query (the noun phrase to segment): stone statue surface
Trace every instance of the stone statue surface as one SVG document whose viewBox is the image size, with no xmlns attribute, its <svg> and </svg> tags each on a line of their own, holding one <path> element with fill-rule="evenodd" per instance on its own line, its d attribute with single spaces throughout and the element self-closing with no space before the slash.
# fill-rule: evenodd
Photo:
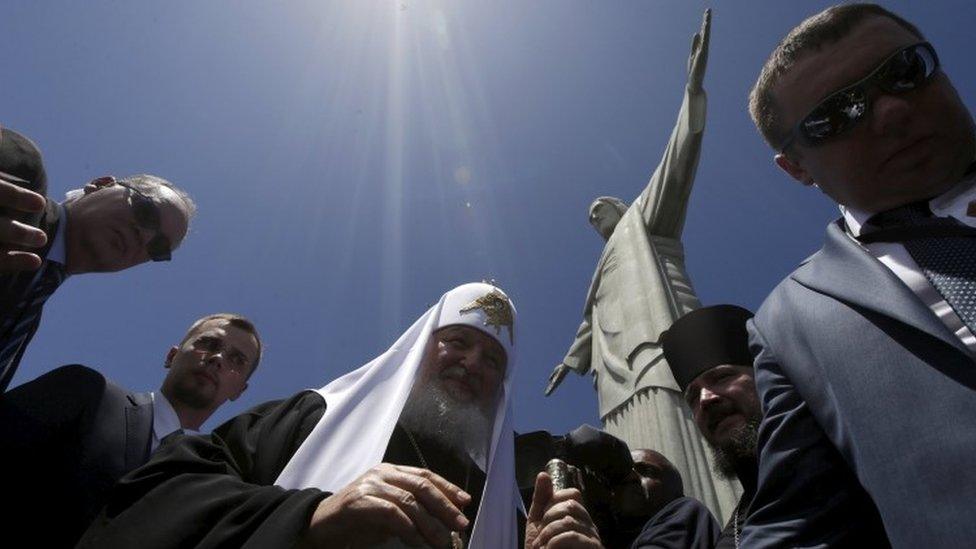
<svg viewBox="0 0 976 549">
<path fill-rule="evenodd" d="M 688 63 L 688 82 L 675 126 L 660 163 L 644 189 L 630 205 L 614 197 L 599 197 L 590 206 L 589 221 L 606 242 L 586 297 L 583 319 L 568 353 L 551 374 L 545 393 L 550 394 L 571 371 L 581 375 L 592 372 L 598 396 L 600 416 L 606 431 L 626 441 L 632 449 L 647 448 L 661 452 L 677 467 L 683 479 L 686 492 L 704 502 L 723 522 L 729 517 L 742 491 L 737 482 L 713 474 L 713 460 L 691 417 L 663 355 L 660 338 L 676 319 L 701 305 L 688 278 L 681 236 L 700 154 L 706 115 L 706 96 L 703 86 L 709 44 L 710 12 L 706 10 L 700 32 L 694 36 Z"/>
<path fill-rule="evenodd" d="M 700 306 L 686 273 L 683 246 L 680 240 L 690 195 L 699 159 L 706 114 L 706 98 L 703 82 L 708 52 L 710 14 L 706 12 L 701 31 L 695 35 L 688 63 L 688 81 L 678 118 L 660 164 L 639 196 L 628 206 L 617 198 L 598 197 L 590 207 L 589 221 L 607 242 L 587 293 L 583 319 L 570 350 L 553 372 L 545 394 L 551 394 L 570 370 L 582 375 L 592 371 L 599 396 L 599 407 L 601 418 L 622 405 L 637 391 L 646 387 L 678 388 L 663 359 L 659 338 L 676 318 Z"/>
</svg>

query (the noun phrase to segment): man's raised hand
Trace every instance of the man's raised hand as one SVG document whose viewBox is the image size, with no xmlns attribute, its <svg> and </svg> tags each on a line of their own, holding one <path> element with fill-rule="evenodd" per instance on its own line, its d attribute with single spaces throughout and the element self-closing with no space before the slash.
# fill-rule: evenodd
<svg viewBox="0 0 976 549">
<path fill-rule="evenodd" d="M 688 88 L 691 92 L 696 93 L 702 91 L 705 72 L 707 62 L 710 36 L 711 10 L 707 9 L 704 13 L 702 23 L 701 30 L 693 36 L 692 48 L 688 62 Z"/>
<path fill-rule="evenodd" d="M 551 477 L 544 471 L 537 475 L 532 503 L 526 520 L 525 549 L 602 549 L 602 544 L 595 524 L 584 506 L 581 492 L 575 488 L 564 489 L 553 492 Z"/>
<path fill-rule="evenodd" d="M 45 233 L 41 230 L 11 218 L 15 212 L 34 213 L 42 211 L 46 203 L 43 196 L 21 187 L 0 176 L 0 236 L 0 272 L 35 270 L 40 267 L 42 261 L 39 255 L 31 251 L 43 247 L 47 241 Z"/>
</svg>

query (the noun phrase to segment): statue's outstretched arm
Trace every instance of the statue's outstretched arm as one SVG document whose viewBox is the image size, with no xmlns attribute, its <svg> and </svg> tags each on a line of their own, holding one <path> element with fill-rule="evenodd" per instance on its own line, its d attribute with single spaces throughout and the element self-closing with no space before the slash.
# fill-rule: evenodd
<svg viewBox="0 0 976 549">
<path fill-rule="evenodd" d="M 700 32 L 694 35 L 688 63 L 688 81 L 676 124 L 661 161 L 646 187 L 637 200 L 646 226 L 651 234 L 673 238 L 680 238 L 684 223 L 689 198 L 699 159 L 706 114 L 706 96 L 703 86 L 704 75 L 707 62 L 710 32 L 711 12 L 706 9 Z"/>
<path fill-rule="evenodd" d="M 562 363 L 556 366 L 549 378 L 549 382 L 544 392 L 546 396 L 552 393 L 561 383 L 568 372 L 572 370 L 582 376 L 590 370 L 591 358 L 592 336 L 589 314 L 587 314 L 579 327 L 574 341 Z"/>
</svg>

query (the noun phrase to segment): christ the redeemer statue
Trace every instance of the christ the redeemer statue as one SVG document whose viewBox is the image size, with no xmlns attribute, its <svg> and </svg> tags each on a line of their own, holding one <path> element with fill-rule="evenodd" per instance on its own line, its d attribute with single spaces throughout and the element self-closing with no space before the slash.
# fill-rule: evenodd
<svg viewBox="0 0 976 549">
<path fill-rule="evenodd" d="M 599 197 L 590 206 L 589 221 L 607 242 L 587 294 L 583 321 L 565 358 L 553 371 L 545 394 L 550 394 L 571 370 L 581 375 L 592 372 L 598 395 L 600 416 L 607 431 L 627 442 L 631 448 L 649 448 L 663 453 L 681 472 L 687 492 L 699 498 L 724 520 L 735 506 L 739 490 L 737 483 L 714 476 L 708 453 L 663 356 L 659 337 L 677 318 L 700 306 L 686 271 L 681 235 L 699 158 L 706 115 L 706 96 L 703 86 L 709 44 L 710 12 L 706 11 L 700 33 L 695 34 L 688 64 L 688 82 L 677 122 L 661 161 L 644 190 L 630 206 L 615 197 Z"/>
</svg>

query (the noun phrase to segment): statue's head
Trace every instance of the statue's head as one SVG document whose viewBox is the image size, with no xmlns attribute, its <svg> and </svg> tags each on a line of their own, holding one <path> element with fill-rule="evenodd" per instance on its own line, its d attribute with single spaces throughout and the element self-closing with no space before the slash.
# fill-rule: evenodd
<svg viewBox="0 0 976 549">
<path fill-rule="evenodd" d="M 628 205 L 624 202 L 617 198 L 604 196 L 594 200 L 589 209 L 589 222 L 605 240 L 609 239 L 618 223 L 628 209 Z"/>
</svg>

